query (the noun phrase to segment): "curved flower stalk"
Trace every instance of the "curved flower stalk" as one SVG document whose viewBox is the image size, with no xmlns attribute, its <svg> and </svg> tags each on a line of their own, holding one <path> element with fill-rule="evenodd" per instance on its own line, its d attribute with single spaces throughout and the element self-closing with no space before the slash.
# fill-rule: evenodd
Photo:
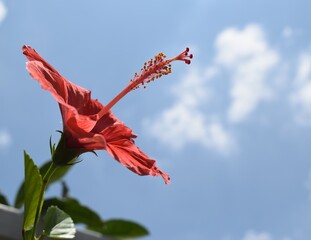
<svg viewBox="0 0 311 240">
<path fill-rule="evenodd" d="M 140 73 L 136 73 L 128 85 L 110 102 L 105 106 L 98 101 L 91 98 L 91 92 L 69 81 L 64 77 L 37 53 L 34 49 L 29 46 L 23 46 L 22 51 L 29 61 L 27 62 L 26 66 L 31 76 L 41 84 L 42 88 L 49 91 L 59 104 L 63 122 L 63 129 L 62 136 L 53 156 L 53 162 L 57 165 L 66 165 L 71 163 L 81 154 L 85 152 L 97 150 L 106 150 L 112 157 L 130 170 L 139 175 L 163 176 L 162 177 L 167 185 L 170 181 L 170 177 L 156 166 L 156 161 L 150 158 L 136 146 L 133 139 L 137 137 L 130 128 L 126 126 L 118 119 L 114 116 L 110 110 L 121 98 L 131 91 L 145 84 L 171 72 L 171 62 L 179 60 L 189 64 L 192 57 L 188 48 L 183 52 L 174 58 L 167 59 L 163 53 L 158 54 L 155 58 L 146 62 Z"/>
</svg>

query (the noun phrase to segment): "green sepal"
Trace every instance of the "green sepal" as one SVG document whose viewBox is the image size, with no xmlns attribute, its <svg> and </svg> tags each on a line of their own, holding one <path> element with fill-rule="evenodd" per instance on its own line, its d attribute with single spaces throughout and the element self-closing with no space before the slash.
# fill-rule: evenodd
<svg viewBox="0 0 311 240">
<path fill-rule="evenodd" d="M 55 146 L 53 149 L 52 161 L 58 166 L 63 166 L 72 165 L 77 162 L 78 157 L 83 153 L 87 152 L 87 151 L 82 149 L 76 148 L 68 148 L 66 142 L 66 140 L 64 134 L 64 133 L 59 132 L 61 133 L 61 137 L 55 149 Z"/>
<path fill-rule="evenodd" d="M 53 156 L 55 149 L 55 143 L 52 143 L 52 136 L 50 136 L 50 138 L 49 143 L 51 156 Z"/>
</svg>

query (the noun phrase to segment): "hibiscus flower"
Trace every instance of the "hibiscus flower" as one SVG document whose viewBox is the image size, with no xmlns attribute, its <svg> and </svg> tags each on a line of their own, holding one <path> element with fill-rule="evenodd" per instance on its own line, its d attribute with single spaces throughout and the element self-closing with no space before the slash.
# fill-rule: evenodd
<svg viewBox="0 0 311 240">
<path fill-rule="evenodd" d="M 156 165 L 156 161 L 150 158 L 136 146 L 133 139 L 137 137 L 130 128 L 126 126 L 118 119 L 114 116 L 110 110 L 113 105 L 129 92 L 153 80 L 171 72 L 171 61 L 180 60 L 189 64 L 193 54 L 188 54 L 189 48 L 174 58 L 166 60 L 166 56 L 162 53 L 158 54 L 155 58 L 146 62 L 140 73 L 136 73 L 126 88 L 119 93 L 114 99 L 105 106 L 95 99 L 91 99 L 91 92 L 69 81 L 64 77 L 37 53 L 32 47 L 26 45 L 22 47 L 23 54 L 30 60 L 26 63 L 26 67 L 32 78 L 36 79 L 40 84 L 42 88 L 49 91 L 59 104 L 63 122 L 63 127 L 62 136 L 53 156 L 53 161 L 58 165 L 66 165 L 81 154 L 85 152 L 97 150 L 106 150 L 113 158 L 138 175 L 144 175 L 161 176 L 167 185 L 170 181 L 169 175 L 159 169 Z"/>
</svg>

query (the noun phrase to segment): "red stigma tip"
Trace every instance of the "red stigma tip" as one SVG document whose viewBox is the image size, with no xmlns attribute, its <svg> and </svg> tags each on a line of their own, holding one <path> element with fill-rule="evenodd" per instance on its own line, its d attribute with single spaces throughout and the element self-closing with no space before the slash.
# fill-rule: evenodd
<svg viewBox="0 0 311 240">
<path fill-rule="evenodd" d="M 175 60 L 179 60 L 183 61 L 187 64 L 190 64 L 191 62 L 190 58 L 191 59 L 193 58 L 193 54 L 188 54 L 190 50 L 188 47 L 183 52 L 174 58 L 173 57 L 172 61 Z"/>
</svg>

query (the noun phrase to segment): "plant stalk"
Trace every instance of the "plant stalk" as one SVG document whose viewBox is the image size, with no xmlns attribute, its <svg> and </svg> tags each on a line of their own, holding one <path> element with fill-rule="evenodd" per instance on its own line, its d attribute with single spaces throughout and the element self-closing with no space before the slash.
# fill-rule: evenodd
<svg viewBox="0 0 311 240">
<path fill-rule="evenodd" d="M 36 230 L 41 213 L 43 203 L 44 199 L 45 192 L 51 177 L 55 172 L 58 167 L 57 164 L 56 166 L 52 160 L 50 167 L 49 168 L 45 174 L 42 180 L 42 185 L 40 191 L 39 199 L 36 211 L 34 223 L 34 227 L 33 227 L 31 235 L 31 239 L 34 240 L 36 239 Z"/>
</svg>

